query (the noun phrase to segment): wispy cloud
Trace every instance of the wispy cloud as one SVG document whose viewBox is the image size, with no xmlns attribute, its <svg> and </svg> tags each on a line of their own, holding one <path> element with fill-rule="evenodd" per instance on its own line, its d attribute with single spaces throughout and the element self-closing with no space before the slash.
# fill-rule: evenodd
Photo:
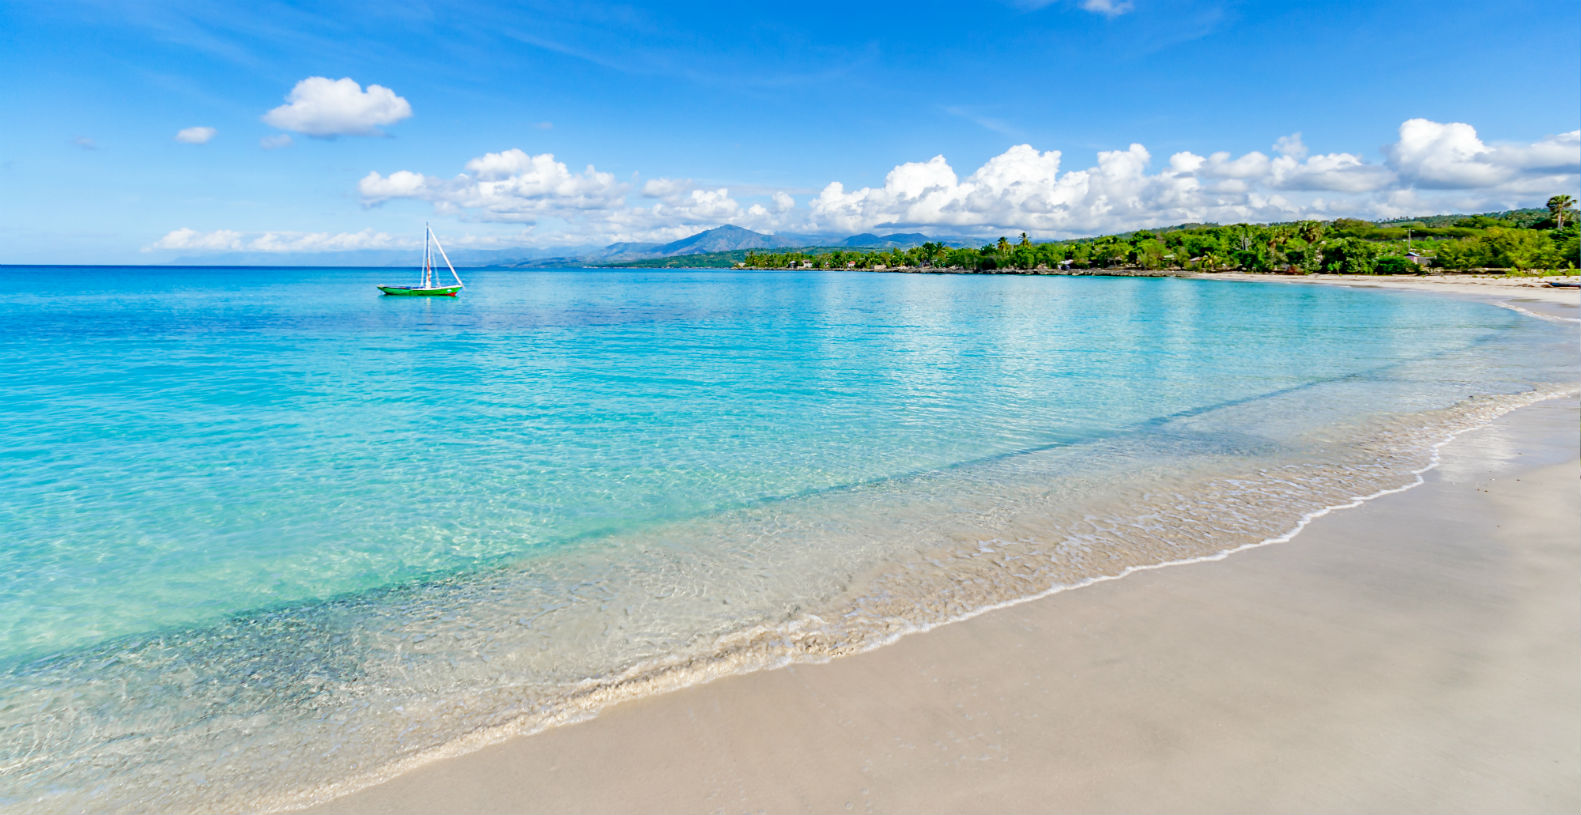
<svg viewBox="0 0 1581 815">
<path fill-rule="evenodd" d="M 982 115 L 970 109 L 960 106 L 944 106 L 939 109 L 948 114 L 963 119 L 985 129 L 1013 139 L 1020 140 L 1025 138 L 1025 134 L 1020 129 L 1001 119 Z"/>
<path fill-rule="evenodd" d="M 152 244 L 144 248 L 144 252 L 163 250 L 192 251 L 249 251 L 272 252 L 336 251 L 409 247 L 417 244 L 414 239 L 400 238 L 370 229 L 354 232 L 331 233 L 325 232 L 246 232 L 222 229 L 204 232 L 188 228 L 180 228 L 171 231 Z"/>
<path fill-rule="evenodd" d="M 1127 0 L 1081 0 L 1080 5 L 1082 9 L 1110 17 L 1114 17 L 1127 13 L 1133 9 L 1133 4 Z"/>
<path fill-rule="evenodd" d="M 200 53 L 217 60 L 259 70 L 271 68 L 279 51 L 333 52 L 340 57 L 367 56 L 368 37 L 356 36 L 371 10 L 345 21 L 302 4 L 265 0 L 245 4 L 190 2 L 143 3 L 119 0 L 60 0 L 54 6 L 77 13 L 84 22 L 132 28 L 147 32 L 152 40 Z"/>
<path fill-rule="evenodd" d="M 1081 9 L 1108 17 L 1115 17 L 1127 13 L 1133 9 L 1133 3 L 1128 0 L 1074 0 L 1075 4 Z M 1071 2 L 1072 0 L 1012 0 L 1013 5 L 1030 10 L 1040 9 L 1061 2 Z"/>
<path fill-rule="evenodd" d="M 519 13 L 493 19 L 489 30 L 521 44 L 627 75 L 668 77 L 710 86 L 762 91 L 826 84 L 845 78 L 876 62 L 880 52 L 876 42 L 836 49 L 815 41 L 808 41 L 784 29 L 756 29 L 740 32 L 743 38 L 724 49 L 718 41 L 706 39 L 683 19 L 655 19 L 653 9 L 579 4 L 572 14 L 554 5 L 534 9 L 531 29 L 522 26 Z"/>
<path fill-rule="evenodd" d="M 174 137 L 176 141 L 187 144 L 204 144 L 210 141 L 218 132 L 214 127 L 198 126 L 181 129 Z"/>
</svg>

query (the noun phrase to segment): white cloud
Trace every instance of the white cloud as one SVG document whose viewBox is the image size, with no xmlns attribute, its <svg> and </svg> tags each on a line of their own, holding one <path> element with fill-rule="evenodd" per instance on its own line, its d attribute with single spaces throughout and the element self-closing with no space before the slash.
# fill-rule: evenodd
<svg viewBox="0 0 1581 815">
<path fill-rule="evenodd" d="M 216 134 L 216 129 L 212 127 L 199 126 L 181 129 L 175 136 L 176 141 L 188 144 L 204 144 L 211 140 Z"/>
<path fill-rule="evenodd" d="M 1283 155 L 1273 160 L 1270 165 L 1269 185 L 1276 188 L 1294 190 L 1324 190 L 1348 192 L 1366 192 L 1381 189 L 1395 181 L 1395 174 L 1385 167 L 1366 163 L 1361 157 L 1346 153 L 1334 153 L 1308 157 L 1303 161 L 1292 155 Z"/>
<path fill-rule="evenodd" d="M 1558 173 L 1573 173 L 1581 162 L 1581 129 L 1547 137 L 1535 143 L 1525 146 L 1514 145 L 1497 148 L 1499 158 L 1512 166 L 1531 171 Z"/>
<path fill-rule="evenodd" d="M 242 233 L 230 230 L 220 230 L 204 233 L 188 228 L 180 228 L 169 232 L 147 249 L 206 250 L 231 250 L 241 248 Z"/>
<path fill-rule="evenodd" d="M 359 181 L 359 193 L 366 205 L 372 205 L 396 198 L 409 198 L 422 197 L 428 188 L 428 179 L 421 174 L 403 170 L 395 172 L 388 176 L 382 176 L 376 172 L 371 172 Z"/>
<path fill-rule="evenodd" d="M 830 183 L 811 204 L 812 219 L 817 226 L 853 231 L 882 226 L 910 227 L 945 226 L 971 229 L 989 227 L 1050 229 L 1058 225 L 1081 228 L 1107 218 L 1146 211 L 1142 197 L 1151 183 L 1144 171 L 1151 157 L 1143 146 L 1135 143 L 1125 150 L 1100 152 L 1097 167 L 1059 174 L 1061 155 L 1058 151 L 1041 152 L 1028 145 L 1017 145 L 988 161 L 964 181 L 957 181 L 957 175 L 941 155 L 924 164 L 903 164 L 891 171 L 882 188 L 862 188 L 848 193 L 839 182 Z"/>
<path fill-rule="evenodd" d="M 1462 123 L 1443 124 L 1424 119 L 1410 119 L 1399 127 L 1399 140 L 1387 150 L 1390 160 L 1403 177 L 1417 186 L 1431 188 L 1487 187 L 1495 185 L 1509 177 L 1512 169 L 1494 160 L 1493 151 L 1483 143 L 1471 125 Z"/>
<path fill-rule="evenodd" d="M 830 182 L 810 205 L 811 227 L 848 231 L 890 227 L 954 229 L 970 233 L 1033 230 L 1045 236 L 1097 233 L 1197 221 L 1277 220 L 1346 215 L 1390 216 L 1524 205 L 1581 184 L 1581 132 L 1559 134 L 1528 145 L 1483 145 L 1469 125 L 1412 120 L 1402 125 L 1399 142 L 1387 149 L 1388 163 L 1371 162 L 1357 153 L 1312 154 L 1298 132 L 1277 140 L 1273 158 L 1256 150 L 1237 157 L 1224 150 L 1205 155 L 1179 151 L 1158 172 L 1149 171 L 1150 155 L 1142 145 L 1099 153 L 1094 167 L 1061 171 L 1061 153 L 1020 145 L 990 159 L 962 182 L 942 155 L 923 163 L 898 164 L 886 177 L 883 186 L 849 189 L 840 182 Z"/>
<path fill-rule="evenodd" d="M 541 170 L 546 164 L 553 163 L 553 155 L 531 156 L 519 149 L 512 149 L 497 153 L 489 153 L 469 161 L 465 165 L 467 171 L 482 181 L 495 181 L 517 175 Z"/>
<path fill-rule="evenodd" d="M 357 232 L 330 233 L 322 232 L 274 232 L 246 233 L 230 230 L 216 230 L 209 232 L 201 232 L 188 228 L 180 228 L 170 232 L 144 250 L 295 252 L 395 248 L 416 245 L 411 239 L 398 239 L 386 233 L 368 229 Z"/>
<path fill-rule="evenodd" d="M 260 140 L 260 145 L 263 149 L 272 150 L 287 147 L 293 145 L 293 138 L 288 134 L 281 133 L 263 137 Z"/>
<path fill-rule="evenodd" d="M 1270 159 L 1262 152 L 1254 151 L 1232 160 L 1229 152 L 1220 151 L 1209 155 L 1199 173 L 1217 178 L 1249 179 L 1262 177 L 1268 173 L 1270 165 Z"/>
<path fill-rule="evenodd" d="M 667 210 L 677 218 L 686 221 L 694 222 L 711 221 L 727 221 L 741 213 L 742 209 L 738 202 L 730 197 L 728 188 L 711 189 L 694 189 L 667 206 Z"/>
<path fill-rule="evenodd" d="M 74 145 L 84 150 L 92 151 L 97 149 L 97 145 L 94 139 L 84 136 L 77 136 L 70 142 Z"/>
<path fill-rule="evenodd" d="M 412 116 L 410 103 L 386 87 L 370 83 L 365 92 L 357 82 L 349 78 L 334 80 L 324 77 L 309 77 L 298 82 L 287 97 L 288 104 L 274 108 L 264 115 L 263 121 L 271 126 L 316 137 L 330 138 L 341 135 L 378 135 L 379 128 Z"/>
<path fill-rule="evenodd" d="M 1387 149 L 1388 160 L 1404 180 L 1417 187 L 1428 189 L 1486 189 L 1502 187 L 1526 188 L 1534 181 L 1549 183 L 1576 174 L 1581 166 L 1581 131 L 1572 131 L 1547 137 L 1532 144 L 1485 144 L 1472 126 L 1464 123 L 1439 123 L 1419 118 L 1408 120 L 1400 126 L 1398 141 Z"/>
<path fill-rule="evenodd" d="M 1111 17 L 1119 16 L 1132 10 L 1133 4 L 1127 0 L 1081 0 L 1080 5 L 1083 9 Z"/>
<path fill-rule="evenodd" d="M 695 185 L 690 179 L 653 178 L 647 181 L 641 189 L 641 194 L 646 197 L 653 198 L 670 198 L 684 193 L 692 189 Z"/>
<path fill-rule="evenodd" d="M 514 148 L 465 161 L 462 172 L 450 179 L 409 170 L 368 173 L 357 186 L 365 206 L 401 199 L 429 202 L 437 211 L 473 221 L 529 224 L 538 245 L 619 241 L 668 240 L 728 222 L 766 232 L 854 233 L 900 227 L 940 234 L 989 236 L 1026 231 L 1041 238 L 1096 234 L 1189 222 L 1237 222 L 1349 216 L 1374 217 L 1494 209 L 1537 204 L 1559 191 L 1574 194 L 1581 185 L 1581 132 L 1568 132 L 1525 144 L 1485 144 L 1469 125 L 1410 120 L 1379 161 L 1359 152 L 1313 152 L 1298 133 L 1279 138 L 1269 152 L 1177 152 L 1158 164 L 1142 144 L 1097 153 L 1090 166 L 1073 165 L 1069 155 L 1019 143 L 968 171 L 956 169 L 943 155 L 891 167 L 879 185 L 863 186 L 832 180 L 800 207 L 788 190 L 700 185 L 693 180 L 662 177 L 627 182 L 589 166 L 578 173 L 549 153 L 534 155 Z"/>
<path fill-rule="evenodd" d="M 562 217 L 579 212 L 595 212 L 623 207 L 629 187 L 590 165 L 579 173 L 570 171 L 565 164 L 556 160 L 552 154 L 529 155 L 516 148 L 497 153 L 489 153 L 466 162 L 465 172 L 447 180 L 403 170 L 385 176 L 372 171 L 359 182 L 359 192 L 365 206 L 374 206 L 399 197 L 431 201 L 439 210 L 474 212 L 481 220 L 530 223 L 544 217 Z"/>
<path fill-rule="evenodd" d="M 1305 158 L 1308 154 L 1308 149 L 1304 143 L 1300 131 L 1287 136 L 1281 137 L 1275 141 L 1274 151 L 1279 155 L 1299 160 Z"/>
</svg>

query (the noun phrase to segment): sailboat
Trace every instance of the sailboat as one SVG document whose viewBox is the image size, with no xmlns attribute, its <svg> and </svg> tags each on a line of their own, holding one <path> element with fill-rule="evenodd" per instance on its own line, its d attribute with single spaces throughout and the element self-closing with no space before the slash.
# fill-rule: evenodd
<svg viewBox="0 0 1581 815">
<path fill-rule="evenodd" d="M 425 245 L 421 281 L 419 286 L 377 286 L 385 295 L 398 296 L 444 296 L 455 297 L 463 285 L 437 238 L 429 227 L 425 223 Z M 437 249 L 440 257 L 445 261 L 455 285 L 439 285 L 439 276 L 433 261 L 433 249 Z"/>
</svg>

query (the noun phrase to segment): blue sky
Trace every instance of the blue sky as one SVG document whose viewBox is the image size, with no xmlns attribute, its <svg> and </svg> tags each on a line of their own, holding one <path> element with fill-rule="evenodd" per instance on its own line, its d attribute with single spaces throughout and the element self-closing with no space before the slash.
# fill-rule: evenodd
<svg viewBox="0 0 1581 815">
<path fill-rule="evenodd" d="M 1552 193 L 1578 193 L 1581 150 L 1581 4 L 1548 2 L 1192 3 L 1166 0 L 871 4 L 648 4 L 28 2 L 0 4 L 0 178 L 5 262 L 153 263 L 212 252 L 409 247 L 427 219 L 457 247 L 559 246 L 670 239 L 725 222 L 776 232 L 916 231 L 977 235 L 1022 231 L 1049 238 L 1179 222 L 1394 215 L 1540 204 Z"/>
</svg>

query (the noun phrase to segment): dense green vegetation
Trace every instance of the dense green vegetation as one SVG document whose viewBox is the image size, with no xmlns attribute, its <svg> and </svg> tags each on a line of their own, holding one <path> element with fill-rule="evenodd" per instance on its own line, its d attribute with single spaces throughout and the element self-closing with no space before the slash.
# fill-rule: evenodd
<svg viewBox="0 0 1581 815">
<path fill-rule="evenodd" d="M 813 248 L 790 251 L 720 253 L 742 256 L 737 262 L 750 268 L 891 269 L 898 268 L 973 271 L 1101 270 L 1105 269 L 1278 272 L 1291 273 L 1398 274 L 1481 269 L 1515 271 L 1576 269 L 1581 252 L 1580 233 L 1571 196 L 1555 196 L 1546 208 L 1474 215 L 1450 215 L 1382 222 L 1345 219 L 1259 225 L 1194 224 L 1091 238 L 1034 243 L 1023 232 L 1018 242 L 1004 238 L 979 248 L 954 248 L 933 242 L 909 249 L 855 250 Z M 652 265 L 697 265 L 698 257 L 668 258 Z"/>
</svg>

